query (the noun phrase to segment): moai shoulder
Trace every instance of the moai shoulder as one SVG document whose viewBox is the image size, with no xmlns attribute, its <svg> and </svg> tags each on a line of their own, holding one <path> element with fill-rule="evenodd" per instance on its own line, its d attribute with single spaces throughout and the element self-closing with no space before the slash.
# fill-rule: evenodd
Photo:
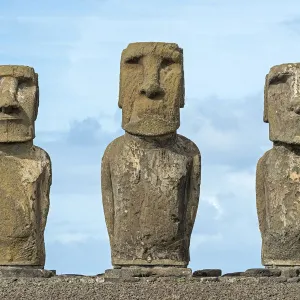
<svg viewBox="0 0 300 300">
<path fill-rule="evenodd" d="M 34 123 L 37 116 L 39 99 L 38 76 L 31 67 L 6 65 L 0 67 L 0 165 L 1 169 L 0 178 L 0 266 L 38 266 L 43 268 L 45 261 L 44 232 L 49 208 L 49 195 L 51 183 L 51 161 L 46 151 L 33 145 L 35 134 Z"/>
<path fill-rule="evenodd" d="M 269 123 L 269 127 L 270 139 L 274 144 L 272 149 L 266 152 L 257 164 L 256 183 L 256 199 L 259 224 L 262 237 L 262 261 L 263 265 L 287 266 L 300 265 L 300 244 L 299 240 L 300 228 L 300 117 L 300 64 L 285 64 L 272 67 L 269 73 L 266 77 L 265 88 L 264 121 Z"/>
<path fill-rule="evenodd" d="M 111 245 L 112 263 L 115 267 L 136 266 L 177 266 L 186 267 L 189 262 L 189 245 L 198 205 L 200 189 L 200 180 L 201 158 L 198 148 L 192 141 L 176 132 L 180 125 L 180 110 L 184 105 L 184 79 L 182 50 L 176 44 L 166 43 L 132 43 L 122 53 L 121 63 L 119 105 L 122 110 L 122 127 L 126 133 L 109 144 L 102 159 L 102 172 L 101 177 L 103 206 Z"/>
</svg>

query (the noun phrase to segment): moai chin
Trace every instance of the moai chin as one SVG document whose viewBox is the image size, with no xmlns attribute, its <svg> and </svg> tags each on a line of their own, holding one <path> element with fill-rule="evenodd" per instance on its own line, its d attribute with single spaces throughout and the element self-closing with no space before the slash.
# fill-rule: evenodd
<svg viewBox="0 0 300 300">
<path fill-rule="evenodd" d="M 175 43 L 143 43 L 131 43 L 122 53 L 120 79 L 119 106 L 122 110 L 122 127 L 125 131 L 124 135 L 111 142 L 106 149 L 102 161 L 102 172 L 101 176 L 102 190 L 102 198 L 106 222 L 110 239 L 112 263 L 115 267 L 138 266 L 169 266 L 186 267 L 189 262 L 189 250 L 190 238 L 196 215 L 199 198 L 200 184 L 200 153 L 196 145 L 185 137 L 176 133 L 180 124 L 179 111 L 184 105 L 184 88 L 183 57 L 182 50 Z"/>
<path fill-rule="evenodd" d="M 45 261 L 44 233 L 49 207 L 49 193 L 51 182 L 51 163 L 48 154 L 42 149 L 33 145 L 33 140 L 35 136 L 34 125 L 37 115 L 39 98 L 38 81 L 38 76 L 31 67 L 24 66 L 2 65 L 0 69 L 0 165 L 1 169 L 0 178 L 0 266 L 34 266 L 43 268 Z"/>
<path fill-rule="evenodd" d="M 269 123 L 270 140 L 273 141 L 273 148 L 265 153 L 262 158 L 258 161 L 256 179 L 256 196 L 259 225 L 262 237 L 262 264 L 266 266 L 300 266 L 300 220 L 300 64 L 284 64 L 272 67 L 269 73 L 266 77 L 265 88 L 264 113 L 264 121 Z"/>
</svg>

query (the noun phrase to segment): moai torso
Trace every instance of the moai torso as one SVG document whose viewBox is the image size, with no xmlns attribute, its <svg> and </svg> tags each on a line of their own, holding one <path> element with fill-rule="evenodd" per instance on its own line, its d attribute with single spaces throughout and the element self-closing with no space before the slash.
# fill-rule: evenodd
<svg viewBox="0 0 300 300">
<path fill-rule="evenodd" d="M 32 68 L 20 66 L 0 66 L 0 148 L 0 166 L 1 170 L 0 177 L 0 265 L 18 265 L 39 266 L 43 267 L 45 262 L 44 231 L 49 208 L 49 191 L 51 183 L 51 163 L 48 154 L 39 147 L 33 146 L 32 141 L 34 137 L 34 122 L 36 118 L 38 105 L 38 89 L 37 76 Z"/>
<path fill-rule="evenodd" d="M 270 73 L 266 76 L 265 95 L 265 106 L 264 121 L 269 123 L 270 127 L 270 138 L 274 143 L 273 148 L 264 154 L 257 164 L 256 187 L 257 207 L 260 229 L 262 236 L 262 264 L 268 266 L 287 266 L 300 265 L 300 153 L 300 120 L 299 75 L 298 74 L 300 65 L 296 64 L 286 64 L 271 68 Z"/>
<path fill-rule="evenodd" d="M 121 66 L 120 106 L 123 110 L 123 127 L 127 133 L 112 142 L 107 148 L 102 160 L 102 186 L 103 204 L 110 240 L 112 256 L 112 265 L 117 266 L 140 265 L 187 266 L 189 259 L 189 250 L 190 238 L 196 214 L 199 197 L 200 175 L 200 154 L 196 145 L 188 139 L 176 133 L 179 123 L 179 107 L 183 105 L 182 53 L 176 44 L 152 43 L 138 43 L 132 44 L 123 52 Z M 154 75 L 159 73 L 160 81 Z M 163 65 L 168 59 L 168 66 Z M 131 97 L 126 96 L 126 88 L 128 93 Z"/>
</svg>

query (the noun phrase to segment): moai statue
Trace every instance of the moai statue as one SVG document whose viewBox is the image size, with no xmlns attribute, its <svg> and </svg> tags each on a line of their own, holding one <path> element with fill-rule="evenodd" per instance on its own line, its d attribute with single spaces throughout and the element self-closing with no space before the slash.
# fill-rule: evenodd
<svg viewBox="0 0 300 300">
<path fill-rule="evenodd" d="M 37 116 L 39 100 L 38 76 L 31 67 L 22 66 L 2 65 L 0 71 L 0 197 L 0 276 L 4 266 L 34 267 L 43 269 L 45 261 L 44 232 L 49 208 L 49 193 L 51 182 L 51 163 L 48 154 L 42 149 L 33 145 L 35 134 L 34 123 Z"/>
<path fill-rule="evenodd" d="M 262 237 L 262 264 L 266 266 L 300 266 L 300 64 L 284 64 L 272 67 L 269 73 L 266 77 L 265 89 L 264 112 L 264 122 L 269 123 L 269 132 L 270 140 L 273 141 L 273 148 L 265 153 L 261 159 L 257 162 L 256 187 L 257 209 L 260 229 Z"/>
<path fill-rule="evenodd" d="M 199 198 L 200 184 L 200 153 L 196 145 L 185 137 L 176 133 L 180 125 L 180 110 L 184 105 L 184 88 L 183 55 L 182 50 L 177 44 L 167 43 L 141 42 L 143 43 L 132 43 L 122 52 L 120 77 L 119 106 L 122 110 L 122 127 L 125 131 L 124 135 L 111 142 L 106 149 L 102 161 L 102 198 L 106 222 L 110 239 L 112 263 L 115 268 L 130 266 L 173 266 L 186 268 L 189 262 L 189 251 L 190 239 L 196 215 Z"/>
</svg>

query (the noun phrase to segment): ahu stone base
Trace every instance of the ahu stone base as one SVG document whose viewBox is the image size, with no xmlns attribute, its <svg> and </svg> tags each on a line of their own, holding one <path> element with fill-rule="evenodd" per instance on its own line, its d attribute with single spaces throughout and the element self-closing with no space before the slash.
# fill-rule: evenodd
<svg viewBox="0 0 300 300">
<path fill-rule="evenodd" d="M 104 278 L 105 281 L 137 281 L 141 278 L 156 278 L 160 277 L 181 278 L 192 278 L 192 270 L 188 268 L 172 267 L 139 267 L 133 266 L 135 267 L 125 267 L 114 269 L 109 269 L 105 271 Z"/>
<path fill-rule="evenodd" d="M 56 271 L 52 270 L 46 270 L 40 267 L 26 266 L 0 266 L 0 279 L 3 278 L 12 278 L 10 277 L 16 278 L 20 278 L 24 277 L 29 278 L 49 278 L 56 275 Z"/>
<path fill-rule="evenodd" d="M 193 277 L 189 278 L 171 277 L 140 277 L 140 280 L 136 282 L 109 282 L 105 281 L 104 275 L 93 276 L 67 275 L 60 275 L 47 278 L 0 278 L 0 299 L 9 300 L 21 299 L 23 300 L 42 299 L 69 300 L 108 300 L 115 299 L 130 300 L 134 299 L 145 300 L 204 300 L 221 299 L 223 300 L 242 299 L 295 300 L 299 300 L 300 290 L 300 277 L 287 278 L 273 273 L 271 277 L 266 276 L 271 274 L 253 270 L 247 274 L 254 277 L 243 276 L 243 271 L 239 277 L 236 272 L 231 276 L 229 275 L 217 277 Z"/>
</svg>

